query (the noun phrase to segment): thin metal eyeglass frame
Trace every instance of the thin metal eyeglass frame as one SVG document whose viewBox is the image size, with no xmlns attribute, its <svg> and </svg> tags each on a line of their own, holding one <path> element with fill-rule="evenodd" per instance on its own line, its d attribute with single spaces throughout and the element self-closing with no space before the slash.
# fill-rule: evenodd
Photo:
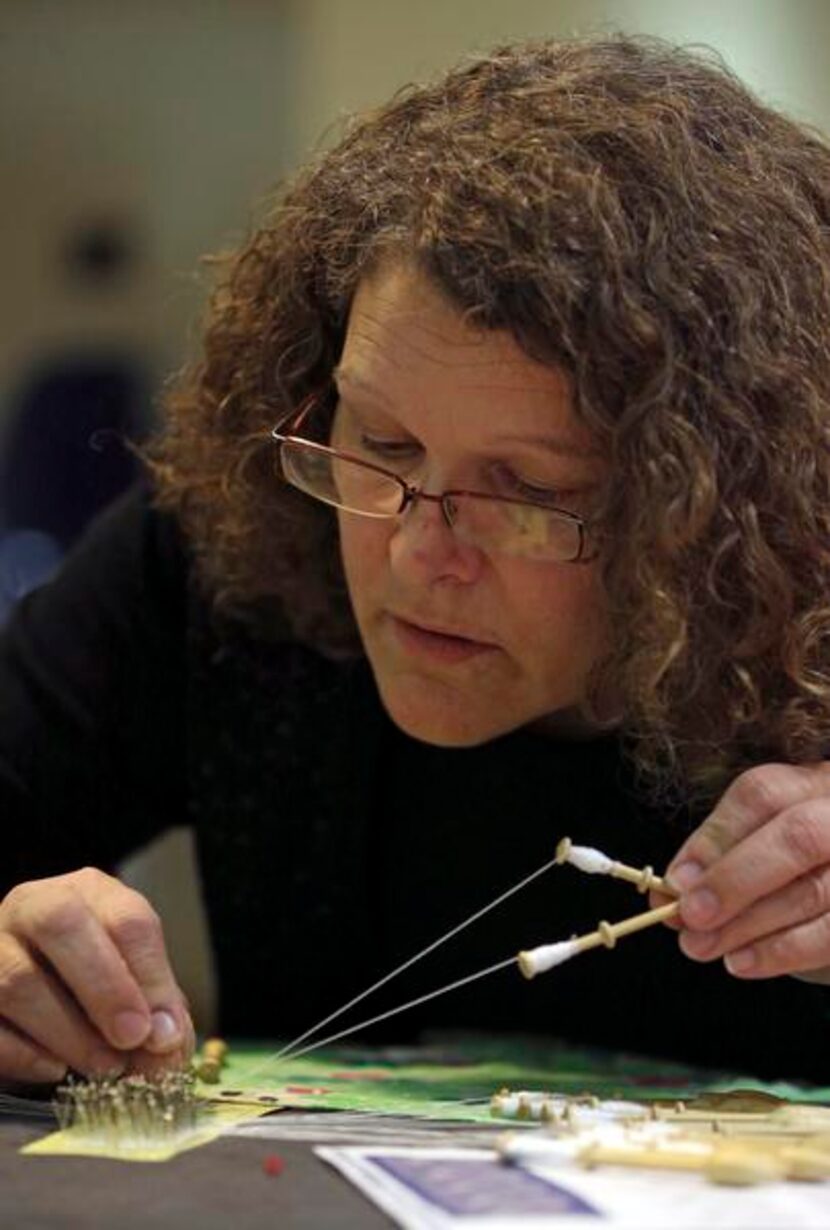
<svg viewBox="0 0 830 1230">
<path fill-rule="evenodd" d="M 346 451 L 332 448 L 293 434 L 303 420 L 314 408 L 322 397 L 321 393 L 312 393 L 301 403 L 300 407 L 282 418 L 271 430 L 271 437 L 279 444 L 293 444 L 325 456 L 339 458 L 394 481 L 401 491 L 401 503 L 394 513 L 375 513 L 351 508 L 308 492 L 305 488 L 297 488 L 314 498 L 355 515 L 391 520 L 397 517 L 418 500 L 426 500 L 440 504 L 446 525 L 454 530 L 454 523 L 448 502 L 454 497 L 468 497 L 543 511 L 576 527 L 578 534 L 577 552 L 573 557 L 555 561 L 565 563 L 585 563 L 586 532 L 583 518 L 567 510 L 490 493 L 459 489 L 451 489 L 439 494 L 431 494 L 412 486 L 395 473 Z M 285 434 L 284 427 L 291 427 L 291 434 Z"/>
</svg>

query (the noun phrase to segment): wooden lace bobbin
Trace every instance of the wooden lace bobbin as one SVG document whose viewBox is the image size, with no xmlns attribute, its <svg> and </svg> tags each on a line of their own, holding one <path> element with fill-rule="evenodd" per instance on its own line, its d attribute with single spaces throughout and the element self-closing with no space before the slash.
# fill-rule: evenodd
<svg viewBox="0 0 830 1230">
<path fill-rule="evenodd" d="M 639 1147 L 593 1143 L 579 1151 L 576 1158 L 586 1169 L 601 1165 L 619 1165 L 639 1168 L 680 1170 L 697 1172 L 713 1182 L 727 1185 L 746 1186 L 783 1179 L 787 1176 L 788 1166 L 782 1158 L 765 1150 L 757 1150 L 743 1144 L 730 1144 L 715 1149 L 667 1147 Z"/>
<path fill-rule="evenodd" d="M 653 868 L 646 866 L 639 869 L 617 861 L 595 848 L 574 845 L 569 837 L 562 837 L 556 848 L 555 859 L 558 864 L 569 863 L 585 873 L 592 874 L 603 874 L 635 884 L 639 892 L 644 894 L 653 889 L 669 894 L 674 895 L 662 877 L 654 873 Z"/>
<path fill-rule="evenodd" d="M 771 1146 L 765 1142 L 741 1139 L 701 1148 L 702 1142 L 691 1141 L 684 1147 L 683 1143 L 654 1147 L 639 1147 L 593 1143 L 578 1152 L 577 1160 L 587 1167 L 605 1164 L 698 1171 L 712 1182 L 730 1185 L 747 1185 L 785 1179 L 814 1182 L 830 1179 L 830 1152 L 807 1143 Z"/>
<path fill-rule="evenodd" d="M 205 1042 L 194 1066 L 195 1073 L 203 1083 L 215 1084 L 219 1082 L 222 1068 L 227 1060 L 228 1045 L 222 1038 L 209 1038 Z"/>
<path fill-rule="evenodd" d="M 651 1103 L 650 1116 L 687 1131 L 733 1136 L 766 1137 L 769 1141 L 791 1143 L 797 1139 L 830 1151 L 830 1108 L 813 1104 L 792 1103 L 762 1091 L 740 1089 L 700 1094 L 690 1103 Z"/>
<path fill-rule="evenodd" d="M 779 1155 L 787 1169 L 787 1174 L 789 1178 L 805 1181 L 821 1181 L 830 1178 L 830 1152 L 813 1147 L 808 1143 L 796 1145 L 785 1145 L 779 1150 Z"/>
<path fill-rule="evenodd" d="M 517 1120 L 530 1120 L 532 1117 L 533 1106 L 531 1100 L 527 1094 L 520 1094 L 518 1100 L 518 1106 L 516 1112 L 516 1116 Z"/>
<path fill-rule="evenodd" d="M 579 937 L 539 947 L 519 953 L 517 959 L 522 974 L 529 979 L 558 965 L 579 954 L 603 945 L 613 949 L 618 939 L 657 924 L 676 915 L 679 910 L 679 903 L 675 901 L 613 924 L 604 921 L 600 922 L 596 930 Z"/>
<path fill-rule="evenodd" d="M 202 1048 L 202 1054 L 207 1059 L 216 1059 L 223 1067 L 227 1060 L 228 1044 L 222 1039 L 217 1037 L 213 1037 L 206 1040 Z"/>
<path fill-rule="evenodd" d="M 491 1097 L 490 1112 L 492 1117 L 523 1121 L 534 1121 L 548 1124 L 554 1122 L 558 1119 L 557 1101 L 552 1096 L 544 1092 L 535 1092 L 525 1091 L 512 1093 L 505 1087 Z"/>
</svg>

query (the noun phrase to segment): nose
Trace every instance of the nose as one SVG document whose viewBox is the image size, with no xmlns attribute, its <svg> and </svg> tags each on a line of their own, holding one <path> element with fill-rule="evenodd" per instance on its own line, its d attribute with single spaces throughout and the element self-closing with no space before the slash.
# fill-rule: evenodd
<svg viewBox="0 0 830 1230">
<path fill-rule="evenodd" d="M 440 500 L 422 493 L 415 496 L 398 520 L 390 538 L 389 549 L 392 568 L 408 580 L 426 583 L 447 579 L 468 583 L 476 580 L 483 566 L 483 554 L 478 548 L 460 540 L 447 522 Z"/>
</svg>

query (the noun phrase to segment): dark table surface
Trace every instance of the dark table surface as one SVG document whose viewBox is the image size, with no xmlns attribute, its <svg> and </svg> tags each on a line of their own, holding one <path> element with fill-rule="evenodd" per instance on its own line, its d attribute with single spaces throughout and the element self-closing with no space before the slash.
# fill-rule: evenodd
<svg viewBox="0 0 830 1230">
<path fill-rule="evenodd" d="M 29 1156 L 18 1153 L 21 1146 L 43 1135 L 47 1125 L 5 1117 L 0 1123 L 0 1226 L 3 1230 L 71 1228 L 75 1230 L 150 1230 L 165 1227 L 194 1227 L 198 1230 L 246 1230 L 260 1227 L 323 1230 L 387 1227 L 394 1224 L 337 1172 L 313 1154 L 312 1144 L 226 1136 L 162 1163 L 127 1163 L 94 1158 Z M 263 1169 L 264 1158 L 276 1153 L 285 1163 L 280 1176 L 268 1176 Z"/>
</svg>

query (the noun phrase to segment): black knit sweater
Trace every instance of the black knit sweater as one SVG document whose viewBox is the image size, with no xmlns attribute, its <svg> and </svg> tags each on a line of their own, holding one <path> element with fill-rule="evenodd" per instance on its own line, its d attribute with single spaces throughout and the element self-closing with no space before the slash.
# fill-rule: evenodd
<svg viewBox="0 0 830 1230">
<path fill-rule="evenodd" d="M 106 868 L 171 824 L 194 825 L 219 975 L 223 1031 L 284 1037 L 308 1026 L 549 859 L 562 834 L 637 865 L 665 866 L 691 820 L 658 815 L 639 803 L 614 737 L 570 744 L 521 730 L 474 749 L 448 750 L 417 743 L 397 730 L 384 714 L 366 662 L 334 662 L 288 639 L 261 640 L 238 625 L 216 625 L 190 578 L 190 562 L 174 523 L 155 512 L 137 490 L 99 521 L 52 584 L 23 601 L 0 643 L 0 813 L 6 830 L 3 886 L 91 864 Z M 369 1033 L 368 1040 L 411 1038 L 423 1028 L 462 1027 L 533 1032 L 777 1077 L 803 1077 L 830 1083 L 830 990 L 787 978 L 742 984 L 716 965 L 697 965 L 680 956 L 673 933 L 656 927 L 526 983 L 512 968 L 452 993 Z M 646 907 L 631 887 L 564 867 L 552 870 L 365 1003 L 367 1017 L 541 942 L 555 941 Z"/>
</svg>

